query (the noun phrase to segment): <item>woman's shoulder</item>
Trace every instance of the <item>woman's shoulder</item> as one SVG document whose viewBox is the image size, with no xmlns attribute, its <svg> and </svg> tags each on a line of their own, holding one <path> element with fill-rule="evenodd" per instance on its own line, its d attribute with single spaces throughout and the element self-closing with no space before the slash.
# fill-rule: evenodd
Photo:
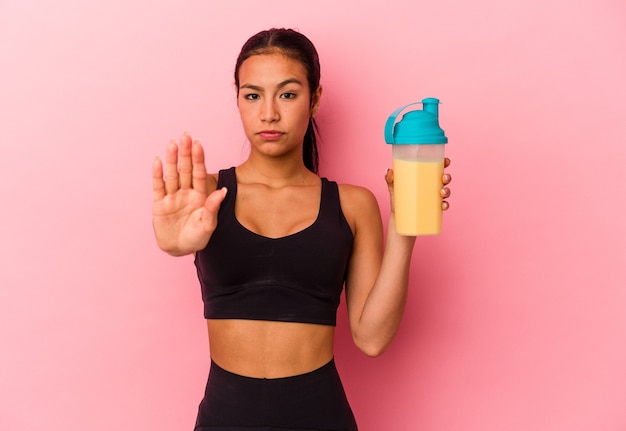
<svg viewBox="0 0 626 431">
<path fill-rule="evenodd" d="M 360 200 L 368 201 L 373 199 L 375 202 L 375 197 L 373 193 L 368 189 L 362 186 L 355 185 L 351 184 L 342 184 L 338 183 L 338 187 L 340 195 L 343 198 L 350 201 L 362 201 Z"/>
<path fill-rule="evenodd" d="M 358 221 L 364 219 L 368 219 L 372 217 L 380 218 L 380 210 L 375 195 L 368 189 L 364 187 L 350 184 L 338 184 L 339 194 L 342 211 L 350 225 L 354 228 Z"/>
</svg>

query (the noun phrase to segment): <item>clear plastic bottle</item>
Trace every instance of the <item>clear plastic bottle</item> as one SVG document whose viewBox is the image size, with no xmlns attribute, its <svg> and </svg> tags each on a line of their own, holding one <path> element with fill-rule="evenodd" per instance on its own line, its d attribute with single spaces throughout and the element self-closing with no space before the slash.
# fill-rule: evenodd
<svg viewBox="0 0 626 431">
<path fill-rule="evenodd" d="M 385 126 L 385 143 L 393 145 L 392 151 L 394 175 L 395 224 L 397 233 L 409 236 L 441 234 L 442 216 L 442 198 L 440 193 L 444 168 L 444 148 L 448 140 L 438 123 L 438 110 L 439 100 L 434 98 L 422 99 L 423 110 L 413 110 L 404 114 L 400 121 L 396 122 L 397 117 L 407 108 L 420 102 L 413 103 L 398 109 L 389 117 Z"/>
</svg>

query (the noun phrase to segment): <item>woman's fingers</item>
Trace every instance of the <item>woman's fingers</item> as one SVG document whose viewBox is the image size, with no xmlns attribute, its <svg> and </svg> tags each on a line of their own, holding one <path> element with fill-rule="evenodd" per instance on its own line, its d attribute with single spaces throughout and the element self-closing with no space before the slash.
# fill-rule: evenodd
<svg viewBox="0 0 626 431">
<path fill-rule="evenodd" d="M 153 191 L 153 198 L 155 202 L 160 200 L 164 198 L 166 194 L 165 185 L 163 178 L 163 169 L 161 160 L 157 157 L 153 160 L 152 169 Z"/>
<path fill-rule="evenodd" d="M 216 190 L 210 194 L 205 202 L 205 208 L 209 213 L 216 214 L 219 210 L 219 208 L 225 197 L 228 191 L 226 187 L 223 187 L 217 190 Z"/>
<path fill-rule="evenodd" d="M 207 232 L 212 232 L 217 225 L 217 215 L 220 207 L 227 193 L 226 187 L 222 187 L 222 188 L 214 191 L 208 196 L 205 202 L 203 215 L 202 220 L 204 227 Z"/>
<path fill-rule="evenodd" d="M 444 187 L 441 191 L 441 195 L 443 199 L 447 199 L 451 195 L 451 191 L 448 187 Z M 444 186 L 451 182 L 452 178 L 450 174 L 444 174 L 442 178 L 442 183 L 443 181 Z M 444 211 L 448 210 L 450 206 L 447 201 L 443 200 L 441 206 L 442 210 Z M 447 168 L 451 162 L 449 158 L 444 158 L 444 167 Z"/>
<path fill-rule="evenodd" d="M 168 145 L 166 151 L 165 176 L 165 188 L 167 194 L 172 194 L 176 192 L 179 188 L 178 161 L 178 147 L 173 139 Z"/>
<path fill-rule="evenodd" d="M 207 174 L 204 159 L 204 154 L 203 149 L 199 141 L 194 141 L 191 148 L 192 176 L 192 185 L 193 189 L 203 194 L 207 194 Z"/>
<path fill-rule="evenodd" d="M 204 153 L 202 147 L 198 141 L 193 141 L 188 133 L 185 131 L 178 144 L 172 139 L 166 148 L 165 165 L 163 173 L 163 163 L 157 158 L 153 164 L 153 178 L 154 200 L 161 199 L 168 194 L 174 194 L 180 189 L 193 189 L 203 194 L 207 194 L 207 186 L 206 182 L 207 174 L 204 162 Z"/>
<path fill-rule="evenodd" d="M 440 194 L 443 199 L 446 199 L 450 197 L 451 193 L 450 189 L 447 187 L 445 187 L 441 189 Z M 449 204 L 447 201 L 443 200 L 441 206 L 444 211 L 449 209 Z"/>
<path fill-rule="evenodd" d="M 179 164 L 178 168 L 180 188 L 183 189 L 189 189 L 192 185 L 192 142 L 191 138 L 187 132 L 185 132 L 179 142 Z"/>
</svg>

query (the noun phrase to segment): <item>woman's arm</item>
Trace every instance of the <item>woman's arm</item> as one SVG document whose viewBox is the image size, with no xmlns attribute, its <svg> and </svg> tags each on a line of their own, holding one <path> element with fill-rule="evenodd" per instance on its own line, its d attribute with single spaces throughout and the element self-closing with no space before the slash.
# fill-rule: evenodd
<svg viewBox="0 0 626 431">
<path fill-rule="evenodd" d="M 395 229 L 393 195 L 393 172 L 389 171 L 386 176 L 392 200 L 385 245 L 383 242 L 383 229 L 378 204 L 373 194 L 364 188 L 349 186 L 341 186 L 342 200 L 342 207 L 354 231 L 354 245 L 346 282 L 346 292 L 349 320 L 353 339 L 358 348 L 370 356 L 377 356 L 384 352 L 394 337 L 400 324 L 406 301 L 412 251 L 416 237 L 398 235 Z M 451 193 L 445 186 L 442 190 L 442 197 L 447 198 Z M 443 180 L 445 185 L 450 181 L 450 176 L 446 175 Z M 442 207 L 448 208 L 447 201 Z"/>
</svg>

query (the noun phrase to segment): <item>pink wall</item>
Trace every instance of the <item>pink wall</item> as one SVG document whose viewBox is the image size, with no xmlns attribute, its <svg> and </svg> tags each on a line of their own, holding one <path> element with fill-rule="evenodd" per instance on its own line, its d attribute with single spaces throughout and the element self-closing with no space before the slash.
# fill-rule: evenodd
<svg viewBox="0 0 626 431">
<path fill-rule="evenodd" d="M 0 430 L 191 430 L 205 381 L 209 358 L 199 290 L 190 258 L 171 258 L 156 250 L 150 226 L 150 165 L 169 139 L 187 130 L 206 143 L 210 170 L 239 163 L 246 153 L 235 105 L 231 73 L 239 47 L 250 34 L 270 26 L 294 26 L 311 36 L 322 56 L 325 93 L 319 116 L 324 137 L 322 163 L 324 176 L 371 187 L 388 213 L 383 175 L 391 160 L 381 133 L 387 116 L 397 106 L 429 96 L 441 98 L 441 122 L 450 140 L 447 152 L 453 160 L 453 197 L 441 237 L 420 239 L 416 246 L 409 302 L 401 331 L 388 353 L 373 361 L 359 354 L 348 338 L 344 309 L 339 318 L 337 361 L 362 430 L 487 431 L 614 431 L 626 429 L 626 296 L 623 162 L 626 156 L 625 5 L 621 0 L 414 1 L 378 2 L 320 0 L 305 7 L 288 1 L 240 2 L 117 0 L 99 1 L 4 0 L 0 2 L 0 198 L 2 202 L 0 296 Z"/>
</svg>

